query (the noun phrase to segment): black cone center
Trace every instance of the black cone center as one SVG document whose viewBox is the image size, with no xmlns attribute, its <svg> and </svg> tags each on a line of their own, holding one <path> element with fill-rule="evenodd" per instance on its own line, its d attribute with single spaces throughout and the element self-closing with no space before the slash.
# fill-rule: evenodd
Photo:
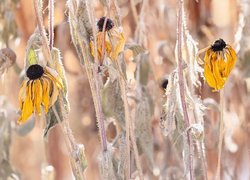
<svg viewBox="0 0 250 180">
<path fill-rule="evenodd" d="M 106 17 L 101 17 L 103 18 L 100 18 L 97 24 L 99 32 L 101 32 L 103 29 L 104 24 L 105 20 Z M 114 24 L 112 20 L 108 18 L 107 19 L 107 23 L 106 24 L 105 31 L 108 31 L 114 27 Z"/>
<path fill-rule="evenodd" d="M 219 39 L 217 40 L 213 43 L 211 47 L 213 51 L 222 51 L 226 46 L 226 44 L 224 40 L 223 39 Z"/>
<path fill-rule="evenodd" d="M 44 71 L 43 67 L 37 64 L 33 64 L 35 65 L 32 65 L 27 69 L 26 74 L 29 79 L 34 80 L 39 78 L 42 77 L 43 73 L 44 75 Z"/>
</svg>

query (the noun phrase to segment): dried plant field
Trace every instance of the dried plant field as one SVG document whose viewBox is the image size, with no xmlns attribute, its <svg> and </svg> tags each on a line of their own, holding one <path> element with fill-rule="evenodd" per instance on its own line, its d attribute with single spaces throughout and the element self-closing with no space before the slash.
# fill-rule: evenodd
<svg viewBox="0 0 250 180">
<path fill-rule="evenodd" d="M 250 106 L 250 0 L 0 0 L 0 180 L 72 180 L 120 180 L 124 179 L 147 180 L 250 180 L 250 172 Z"/>
</svg>

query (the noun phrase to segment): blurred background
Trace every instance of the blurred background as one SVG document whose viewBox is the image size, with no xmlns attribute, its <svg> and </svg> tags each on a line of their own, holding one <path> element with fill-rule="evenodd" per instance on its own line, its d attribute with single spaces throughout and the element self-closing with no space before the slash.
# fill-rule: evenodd
<svg viewBox="0 0 250 180">
<path fill-rule="evenodd" d="M 13 171 L 24 180 L 47 179 L 48 175 L 43 174 L 50 173 L 52 179 L 63 180 L 73 179 L 68 156 L 60 127 L 56 126 L 52 129 L 45 140 L 42 135 L 45 125 L 44 121 L 29 122 L 25 130 L 16 126 L 15 122 L 18 117 L 17 112 L 19 107 L 18 94 L 25 57 L 25 50 L 29 37 L 35 30 L 36 22 L 32 0 L 0 0 L 0 48 L 10 47 L 16 54 L 16 63 L 1 77 L 0 88 L 0 112 L 5 111 L 10 128 L 8 128 L 7 142 L 0 141 L 0 158 L 10 157 L 0 165 L 0 180 L 2 174 Z M 218 38 L 222 38 L 236 49 L 238 56 L 236 66 L 230 76 L 225 87 L 225 134 L 222 157 L 222 179 L 234 179 L 245 180 L 250 179 L 250 142 L 248 138 L 250 134 L 250 106 L 249 93 L 250 83 L 249 79 L 250 37 L 249 29 L 250 25 L 249 0 L 198 0 L 185 0 L 187 27 L 194 40 L 198 42 L 198 48 L 201 49 L 211 44 Z M 147 179 L 183 179 L 177 174 L 182 172 L 178 167 L 182 166 L 182 160 L 177 156 L 172 142 L 162 134 L 159 123 L 165 99 L 164 95 L 169 73 L 176 67 L 174 52 L 176 41 L 176 16 L 177 6 L 175 0 L 149 0 L 145 9 L 146 45 L 149 52 L 150 69 L 148 88 L 154 104 L 154 113 L 151 119 L 151 126 L 154 150 L 153 154 L 156 170 L 151 172 L 142 162 L 144 174 Z M 86 178 L 91 180 L 100 179 L 98 165 L 98 156 L 100 152 L 100 145 L 96 123 L 95 112 L 88 80 L 84 69 L 80 68 L 79 60 L 70 36 L 68 21 L 68 13 L 65 0 L 55 0 L 55 47 L 60 48 L 69 87 L 69 99 L 71 107 L 69 123 L 77 142 L 84 144 L 88 166 L 85 172 Z M 217 163 L 217 153 L 219 134 L 218 128 L 219 112 L 219 93 L 213 92 L 201 79 L 202 85 L 195 92 L 201 97 L 206 108 L 204 119 L 204 134 L 205 150 L 207 161 L 207 171 L 209 179 L 214 179 Z M 143 0 L 117 0 L 121 9 L 122 23 L 127 43 L 133 41 Z M 128 79 L 133 83 L 136 65 L 129 50 L 125 54 Z M 95 16 L 97 20 L 104 15 L 104 7 L 96 0 L 91 2 L 95 8 Z M 115 124 L 110 123 L 107 129 L 107 135 L 109 143 L 113 140 L 116 134 Z M 45 29 L 48 23 L 48 0 L 43 0 L 44 8 L 43 12 Z M 0 127 L 5 123 L 0 119 Z M 201 174 L 197 179 L 203 179 Z M 0 133 L 0 140 L 4 134 Z"/>
</svg>

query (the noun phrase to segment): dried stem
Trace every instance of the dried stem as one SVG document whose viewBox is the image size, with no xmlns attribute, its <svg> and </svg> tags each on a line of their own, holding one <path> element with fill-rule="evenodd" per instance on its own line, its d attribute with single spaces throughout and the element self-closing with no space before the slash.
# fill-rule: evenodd
<svg viewBox="0 0 250 180">
<path fill-rule="evenodd" d="M 217 164 L 216 179 L 220 180 L 218 179 L 220 179 L 221 166 L 221 156 L 222 148 L 224 133 L 224 120 L 223 122 L 224 114 L 224 91 L 223 88 L 220 92 L 220 111 L 221 109 L 220 116 L 220 120 L 219 124 L 220 124 L 219 132 L 219 136 L 218 153 L 218 159 Z"/>
<path fill-rule="evenodd" d="M 64 121 L 65 122 L 62 122 L 55 107 L 53 106 L 52 105 L 52 109 L 56 117 L 57 121 L 59 125 L 62 130 L 62 131 L 64 138 L 67 149 L 70 154 L 69 154 L 71 165 L 73 166 L 72 169 L 77 179 L 85 180 L 83 173 L 81 171 L 80 166 L 79 168 L 78 164 L 74 158 L 72 158 L 73 152 L 77 145 L 76 146 L 75 140 L 72 134 L 72 131 L 69 126 L 68 122 Z"/>
<path fill-rule="evenodd" d="M 60 119 L 58 113 L 55 108 L 56 107 L 52 106 L 52 109 L 60 126 L 62 129 L 63 134 L 66 146 L 68 151 L 70 155 L 70 160 L 73 167 L 72 168 L 73 171 L 76 176 L 77 179 L 84 179 L 83 174 L 81 171 L 81 168 L 79 164 L 75 158 L 72 158 L 73 152 L 74 154 L 77 147 L 77 145 L 73 136 L 72 131 L 69 126 L 67 117 L 67 114 L 62 104 L 62 98 L 60 94 L 58 100 L 59 102 L 64 115 L 64 121 Z M 41 14 L 42 10 L 38 3 L 39 3 L 38 0 L 34 0 L 34 5 L 35 13 L 37 20 L 38 27 L 40 34 L 42 37 L 42 42 L 44 47 L 44 51 L 43 52 L 46 60 L 49 61 L 51 60 L 51 50 L 53 47 L 53 18 L 54 14 L 53 12 L 54 7 L 53 5 L 54 1 L 52 0 L 49 1 L 50 4 L 49 9 L 49 17 L 50 15 L 49 22 L 50 29 L 49 30 L 50 43 L 48 46 L 48 40 L 45 33 L 42 16 Z"/>
<path fill-rule="evenodd" d="M 127 163 L 126 172 L 126 179 L 130 179 L 131 175 L 131 171 L 130 162 L 131 158 L 130 153 L 130 128 L 131 130 L 130 124 L 131 120 L 127 96 L 126 82 L 124 76 L 121 74 L 122 70 L 120 65 L 119 62 L 116 61 L 116 65 L 120 75 L 118 81 L 119 79 L 120 90 L 121 88 L 122 97 L 124 104 L 125 117 L 125 121 L 126 127 L 125 126 L 126 132 L 126 165 Z M 116 0 L 114 0 L 115 13 L 118 21 L 119 27 L 121 24 L 121 20 L 119 14 L 119 8 L 117 3 Z M 133 145 L 134 149 L 134 153 L 136 149 L 137 151 L 137 146 L 135 149 L 136 143 L 135 146 Z M 141 178 L 141 176 L 142 172 L 139 172 Z M 138 172 L 139 171 L 141 171 L 139 166 Z M 135 155 L 136 157 L 136 152 Z M 138 166 L 137 167 L 138 169 Z"/>
<path fill-rule="evenodd" d="M 101 138 L 102 150 L 103 152 L 107 151 L 107 141 L 105 125 L 105 117 L 103 113 L 101 99 L 102 99 L 101 96 L 100 91 L 101 93 L 102 78 L 100 72 L 99 74 L 98 64 L 99 62 L 97 58 L 98 56 L 96 42 L 96 33 L 94 23 L 92 23 L 92 27 L 94 39 L 95 49 L 95 54 L 94 59 L 95 63 L 93 69 L 93 75 L 89 74 L 89 83 L 91 83 L 96 87 L 91 89 L 91 90 L 94 100 L 95 98 L 94 102 L 97 115 L 98 126 L 99 128 L 99 133 Z M 103 42 L 102 51 L 101 64 L 102 66 L 104 51 L 104 40 Z M 106 28 L 107 18 L 107 16 L 105 19 L 104 26 L 102 31 L 103 35 Z M 91 10 L 90 15 L 91 21 L 94 22 L 94 17 L 92 12 Z M 92 79 L 90 78 L 93 77 Z"/>
<path fill-rule="evenodd" d="M 40 34 L 42 38 L 42 42 L 43 46 L 45 49 L 45 54 L 44 54 L 46 58 L 45 58 L 48 62 L 50 58 L 51 60 L 51 55 L 50 50 L 48 44 L 48 40 L 46 36 L 45 30 L 43 24 L 43 20 L 42 16 L 40 12 L 41 12 L 41 7 L 39 7 L 38 0 L 34 0 L 33 3 L 34 1 L 34 5 L 35 15 L 37 20 L 37 24 Z"/>
<path fill-rule="evenodd" d="M 182 51 L 182 47 L 183 29 L 183 14 L 182 16 L 183 10 L 183 0 L 179 0 L 178 4 L 178 8 L 177 27 L 177 44 L 178 52 L 177 50 L 178 58 L 178 71 L 180 95 L 183 112 L 184 121 L 185 125 L 185 128 L 188 129 L 190 125 L 189 117 L 188 116 L 187 107 L 185 99 L 185 90 L 184 79 L 183 70 Z M 187 138 L 189 149 L 189 166 L 190 176 L 190 180 L 193 180 L 193 166 L 192 147 L 192 143 L 191 145 L 192 140 L 191 136 L 190 131 L 187 131 Z"/>
<path fill-rule="evenodd" d="M 48 22 L 49 26 L 49 46 L 50 50 L 52 50 L 54 38 L 54 0 L 49 0 L 49 24 Z"/>
</svg>

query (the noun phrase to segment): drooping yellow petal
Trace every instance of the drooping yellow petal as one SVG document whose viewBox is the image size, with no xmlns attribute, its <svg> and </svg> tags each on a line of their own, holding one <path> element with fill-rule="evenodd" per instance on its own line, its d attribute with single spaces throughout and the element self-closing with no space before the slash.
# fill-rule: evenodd
<svg viewBox="0 0 250 180">
<path fill-rule="evenodd" d="M 103 32 L 98 32 L 96 38 L 97 52 L 98 56 L 98 60 L 101 61 L 102 55 L 103 41 L 104 35 L 103 37 Z M 106 54 L 109 58 L 111 51 L 111 44 L 107 36 L 107 34 L 105 34 L 104 49 L 103 55 Z M 93 39 L 90 43 L 91 54 L 94 56 L 95 56 L 94 42 Z"/>
<path fill-rule="evenodd" d="M 224 87 L 225 81 L 226 79 L 222 77 L 220 70 L 219 72 L 219 67 L 218 65 L 219 59 L 214 59 L 213 61 L 212 59 L 213 74 L 216 82 L 216 86 L 215 88 L 214 86 L 215 90 L 219 90 Z"/>
<path fill-rule="evenodd" d="M 43 93 L 41 81 L 38 79 L 33 81 L 35 82 L 34 83 L 32 88 L 34 99 L 34 101 L 33 99 L 35 109 L 39 116 L 41 113 L 41 109 L 42 97 L 42 93 Z"/>
<path fill-rule="evenodd" d="M 22 109 L 23 102 L 25 98 L 26 94 L 26 89 L 28 81 L 25 79 L 22 83 L 19 90 L 18 100 L 19 99 L 20 106 Z"/>
<path fill-rule="evenodd" d="M 59 93 L 58 87 L 56 85 L 52 80 L 50 83 L 51 94 L 50 97 L 50 108 L 55 103 L 58 97 Z"/>
<path fill-rule="evenodd" d="M 34 108 L 33 107 L 32 98 L 31 100 L 32 87 L 31 89 L 32 85 L 32 82 L 28 82 L 26 90 L 26 96 L 24 100 L 23 104 L 21 108 L 21 115 L 18 120 L 19 125 L 20 124 L 25 123 L 30 116 L 33 112 Z"/>
<path fill-rule="evenodd" d="M 63 89 L 63 85 L 62 81 L 58 76 L 55 71 L 54 73 L 52 70 L 46 69 L 45 72 L 44 76 L 46 77 L 46 76 L 52 81 L 61 89 Z"/>
<path fill-rule="evenodd" d="M 235 65 L 237 58 L 236 53 L 232 47 L 228 45 L 228 47 L 226 47 L 225 51 L 227 52 L 225 53 L 226 59 L 226 66 L 224 74 L 228 77 L 230 73 Z"/>
<path fill-rule="evenodd" d="M 41 84 L 42 82 L 43 93 L 42 98 L 42 102 L 44 107 L 45 113 L 47 113 L 49 108 L 50 98 L 50 83 L 48 79 L 47 78 L 43 78 Z"/>
<path fill-rule="evenodd" d="M 210 67 L 208 63 L 207 62 L 204 66 L 204 76 L 206 80 L 206 81 L 210 87 L 215 88 L 216 88 L 216 81 Z"/>
<path fill-rule="evenodd" d="M 123 51 L 125 45 L 125 41 L 124 34 L 121 32 L 116 33 L 118 34 L 111 35 L 111 40 L 112 48 L 111 55 L 112 53 L 111 58 L 111 60 L 116 60 L 119 54 L 119 53 Z"/>
</svg>

